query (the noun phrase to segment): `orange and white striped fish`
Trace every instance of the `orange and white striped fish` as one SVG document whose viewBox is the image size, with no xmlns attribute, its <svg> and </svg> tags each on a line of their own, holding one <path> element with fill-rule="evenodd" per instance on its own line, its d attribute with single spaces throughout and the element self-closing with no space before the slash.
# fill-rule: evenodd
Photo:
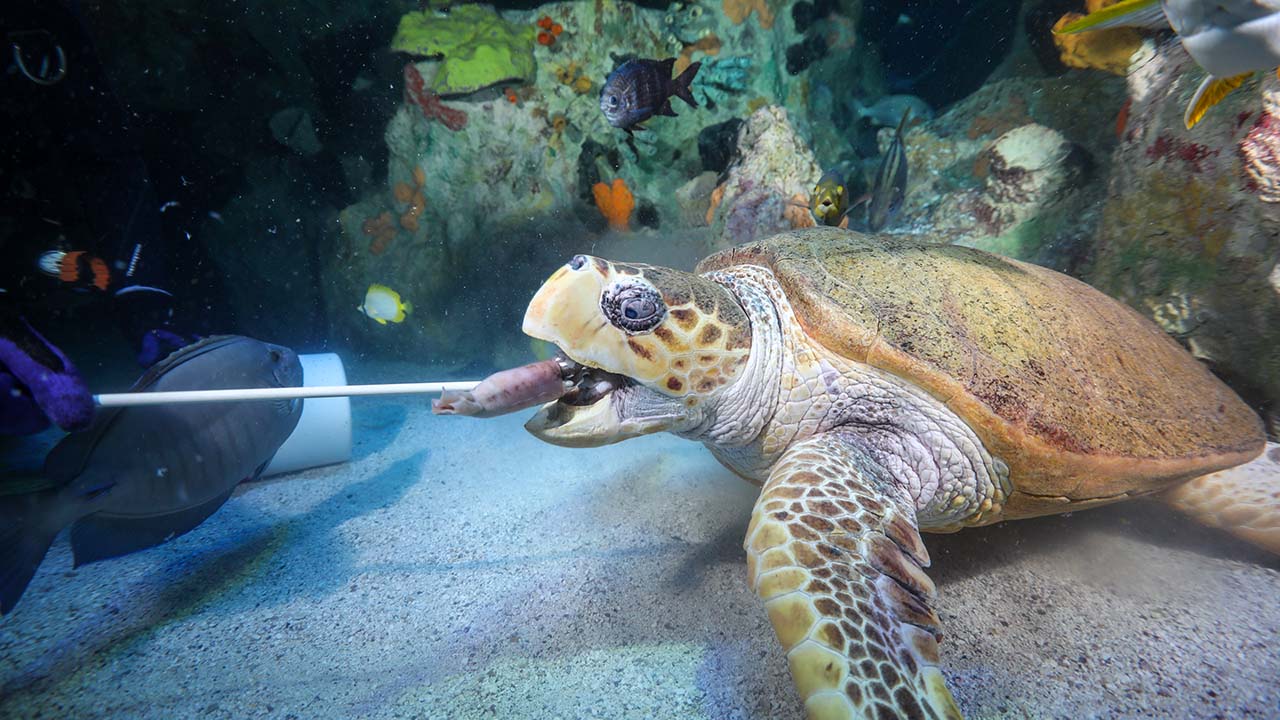
<svg viewBox="0 0 1280 720">
<path fill-rule="evenodd" d="M 112 277 L 109 266 L 104 260 L 81 250 L 70 251 L 52 250 L 42 254 L 38 261 L 39 269 L 47 275 L 54 277 L 66 284 L 81 288 L 94 288 L 105 292 L 110 286 Z"/>
</svg>

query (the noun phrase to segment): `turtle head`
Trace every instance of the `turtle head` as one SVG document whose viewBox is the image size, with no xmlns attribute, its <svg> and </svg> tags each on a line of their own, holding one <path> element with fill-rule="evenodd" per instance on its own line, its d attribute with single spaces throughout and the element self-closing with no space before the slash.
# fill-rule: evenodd
<svg viewBox="0 0 1280 720">
<path fill-rule="evenodd" d="M 701 425 L 711 401 L 737 378 L 747 360 L 751 345 L 751 324 L 735 296 L 719 284 L 698 275 L 655 266 L 615 263 L 579 254 L 551 275 L 530 302 L 523 323 L 524 333 L 555 344 L 576 364 L 576 387 L 560 400 L 543 406 L 525 426 L 537 437 L 553 444 L 576 447 L 593 447 L 659 431 L 686 432 Z"/>
</svg>

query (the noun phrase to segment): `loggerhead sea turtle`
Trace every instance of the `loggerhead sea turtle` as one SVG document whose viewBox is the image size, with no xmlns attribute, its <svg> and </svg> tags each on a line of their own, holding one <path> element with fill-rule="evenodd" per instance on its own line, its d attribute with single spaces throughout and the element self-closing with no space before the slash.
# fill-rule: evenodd
<svg viewBox="0 0 1280 720">
<path fill-rule="evenodd" d="M 728 469 L 762 486 L 745 539 L 750 584 L 761 597 L 810 718 L 957 717 L 961 715 L 937 665 L 940 622 L 931 605 L 936 589 L 924 571 L 930 559 L 918 531 L 938 532 L 1090 507 L 1179 487 L 1165 497 L 1192 514 L 1280 553 L 1280 496 L 1274 474 L 1219 471 L 1251 462 L 1266 445 L 1261 421 L 1236 395 L 1152 323 L 1085 284 L 1047 269 L 970 249 L 815 227 L 724 251 L 702 260 L 695 273 L 578 255 L 549 278 L 530 303 L 522 327 L 527 334 L 554 343 L 579 366 L 576 390 L 542 407 L 526 426 L 536 437 L 563 446 L 591 447 L 664 430 L 703 442 Z"/>
</svg>

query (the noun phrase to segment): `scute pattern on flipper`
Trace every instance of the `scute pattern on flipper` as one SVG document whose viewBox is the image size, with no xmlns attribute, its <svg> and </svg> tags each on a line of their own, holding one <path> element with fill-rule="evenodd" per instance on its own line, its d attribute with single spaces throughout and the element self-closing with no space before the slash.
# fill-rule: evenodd
<svg viewBox="0 0 1280 720">
<path fill-rule="evenodd" d="M 912 519 L 914 512 L 907 494 L 885 480 L 870 457 L 862 453 L 837 431 L 796 443 L 775 466 L 756 503 L 746 539 L 750 583 L 764 603 L 811 719 L 880 717 L 955 718 L 961 717 L 937 666 L 941 623 L 930 605 L 936 589 L 922 570 L 930 561 Z"/>
<path fill-rule="evenodd" d="M 945 403 L 979 435 L 988 451 L 1008 465 L 1014 485 L 1032 496 L 1062 496 L 1074 501 L 1155 491 L 1188 478 L 1248 461 L 1263 447 L 1262 423 L 1232 391 L 1153 324 L 1127 307 L 1080 282 L 1047 269 L 963 247 L 933 245 L 914 239 L 864 235 L 832 228 L 817 228 L 782 234 L 713 255 L 697 266 L 703 273 L 738 265 L 760 265 L 774 272 L 807 335 L 839 355 L 906 379 Z M 1041 503 L 1007 507 L 1003 517 L 1020 517 L 1054 511 Z M 1002 519 L 993 513 L 985 522 Z"/>
<path fill-rule="evenodd" d="M 1223 529 L 1244 540 L 1280 556 L 1280 444 L 1269 443 L 1266 452 L 1251 463 L 1197 478 L 1172 489 L 1163 496 L 1164 501 L 1206 525 Z"/>
</svg>

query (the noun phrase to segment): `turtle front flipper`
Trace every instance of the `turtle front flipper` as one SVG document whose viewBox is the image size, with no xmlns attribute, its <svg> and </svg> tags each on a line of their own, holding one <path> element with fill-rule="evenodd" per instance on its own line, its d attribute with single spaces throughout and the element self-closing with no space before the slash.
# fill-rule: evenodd
<svg viewBox="0 0 1280 720">
<path fill-rule="evenodd" d="M 936 589 L 922 570 L 930 561 L 916 528 L 914 506 L 904 489 L 850 437 L 834 431 L 794 444 L 775 465 L 757 501 L 745 541 L 751 585 L 765 603 L 773 628 L 787 655 L 793 678 L 811 720 L 842 718 L 957 718 L 962 717 L 937 665 L 940 622 L 930 605 Z"/>
</svg>

